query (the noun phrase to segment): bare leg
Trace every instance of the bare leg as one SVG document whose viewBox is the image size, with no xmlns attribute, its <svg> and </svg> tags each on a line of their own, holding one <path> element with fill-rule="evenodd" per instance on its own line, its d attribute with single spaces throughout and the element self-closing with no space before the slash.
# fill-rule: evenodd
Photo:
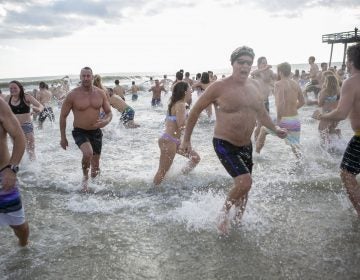
<svg viewBox="0 0 360 280">
<path fill-rule="evenodd" d="M 356 176 L 342 169 L 341 174 L 341 178 L 347 192 L 349 198 L 354 207 L 357 212 L 357 213 L 360 218 L 360 187 L 356 179 Z"/>
<path fill-rule="evenodd" d="M 256 143 L 256 152 L 259 153 L 260 153 L 261 149 L 264 147 L 267 133 L 265 128 L 263 126 L 260 130 L 260 132 L 257 138 Z"/>
<path fill-rule="evenodd" d="M 29 227 L 27 222 L 23 223 L 25 224 L 15 226 L 13 225 L 10 226 L 13 230 L 16 236 L 18 237 L 19 241 L 19 246 L 24 247 L 28 244 L 29 231 Z"/>
<path fill-rule="evenodd" d="M 32 132 L 30 133 L 25 134 L 26 140 L 26 149 L 29 155 L 30 160 L 32 161 L 36 160 L 35 149 L 35 144 L 34 133 Z"/>
<path fill-rule="evenodd" d="M 90 143 L 89 142 L 85 142 L 80 146 L 80 150 L 81 150 L 83 155 L 82 160 L 82 168 L 83 174 L 82 187 L 82 191 L 87 192 L 89 191 L 88 187 L 89 171 L 93 155 L 93 150 Z"/>
<path fill-rule="evenodd" d="M 92 156 L 91 163 L 91 178 L 94 178 L 100 174 L 99 162 L 100 160 L 100 155 L 96 154 Z"/>
<path fill-rule="evenodd" d="M 230 225 L 229 220 L 229 212 L 231 208 L 234 204 L 238 206 L 242 217 L 242 215 L 245 210 L 247 200 L 247 196 L 249 191 L 251 187 L 252 182 L 251 175 L 247 173 L 234 178 L 234 183 L 233 187 L 230 191 L 218 218 L 217 221 L 217 227 L 220 233 L 224 234 L 228 234 Z M 241 218 L 238 214 L 237 217 Z"/>
<path fill-rule="evenodd" d="M 170 168 L 174 159 L 176 152 L 176 144 L 164 139 L 160 138 L 158 142 L 160 150 L 160 157 L 158 170 L 153 179 L 153 182 L 155 186 L 159 185 L 163 180 L 167 172 Z"/>
<path fill-rule="evenodd" d="M 181 151 L 178 150 L 177 153 L 187 158 L 189 158 L 189 162 L 187 164 L 183 169 L 182 167 L 182 172 L 183 174 L 187 174 L 195 168 L 200 161 L 201 160 L 199 155 L 193 150 L 189 153 L 186 154 Z"/>
</svg>

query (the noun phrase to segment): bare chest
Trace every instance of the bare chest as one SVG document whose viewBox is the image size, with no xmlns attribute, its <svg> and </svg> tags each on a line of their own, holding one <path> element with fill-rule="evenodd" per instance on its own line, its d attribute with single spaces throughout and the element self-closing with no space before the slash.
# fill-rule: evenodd
<svg viewBox="0 0 360 280">
<path fill-rule="evenodd" d="M 100 109 L 102 106 L 103 102 L 103 98 L 98 94 L 93 94 L 89 95 L 80 95 L 75 97 L 73 103 L 74 110 L 75 109 L 79 111 L 83 111 L 89 109 Z"/>
</svg>

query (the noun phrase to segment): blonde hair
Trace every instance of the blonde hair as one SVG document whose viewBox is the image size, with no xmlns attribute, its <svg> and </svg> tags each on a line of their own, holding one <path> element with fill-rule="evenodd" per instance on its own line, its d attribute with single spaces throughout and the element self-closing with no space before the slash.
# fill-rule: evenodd
<svg viewBox="0 0 360 280">
<path fill-rule="evenodd" d="M 340 88 L 338 80 L 335 75 L 328 75 L 326 77 L 325 75 L 324 87 L 325 91 L 326 91 L 328 96 L 334 96 L 339 94 Z"/>
</svg>

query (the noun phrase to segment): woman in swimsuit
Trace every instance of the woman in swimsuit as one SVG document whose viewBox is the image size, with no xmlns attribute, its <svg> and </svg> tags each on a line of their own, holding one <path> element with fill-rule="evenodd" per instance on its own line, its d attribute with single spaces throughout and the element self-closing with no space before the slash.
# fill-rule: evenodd
<svg viewBox="0 0 360 280">
<path fill-rule="evenodd" d="M 188 158 L 190 162 L 181 170 L 185 175 L 192 170 L 199 163 L 200 159 L 199 155 L 193 150 L 189 153 L 185 153 L 181 150 L 179 150 L 181 135 L 185 127 L 186 119 L 185 96 L 188 89 L 188 83 L 180 81 L 174 86 L 168 107 L 168 110 L 165 123 L 165 130 L 161 137 L 159 138 L 158 143 L 160 150 L 160 156 L 159 167 L 154 177 L 153 181 L 155 185 L 159 185 L 163 180 L 167 172 L 170 168 L 175 157 L 176 153 Z"/>
<path fill-rule="evenodd" d="M 36 160 L 35 151 L 35 142 L 34 138 L 33 125 L 31 117 L 30 106 L 32 105 L 33 110 L 37 112 L 42 112 L 44 108 L 34 97 L 28 94 L 25 94 L 24 89 L 21 83 L 17 81 L 11 81 L 9 84 L 10 95 L 7 96 L 5 100 L 7 101 L 12 111 L 16 116 L 19 121 L 25 135 L 26 139 L 26 149 L 29 155 L 30 160 Z"/>
<path fill-rule="evenodd" d="M 319 94 L 318 103 L 322 109 L 322 113 L 326 113 L 330 112 L 336 108 L 337 106 L 340 93 L 340 89 L 338 79 L 333 75 L 326 75 L 325 78 L 323 87 Z M 323 145 L 329 142 L 329 134 L 340 134 L 340 130 L 335 128 L 339 122 L 335 121 L 320 120 L 319 124 L 318 129 L 320 133 L 321 143 Z"/>
</svg>

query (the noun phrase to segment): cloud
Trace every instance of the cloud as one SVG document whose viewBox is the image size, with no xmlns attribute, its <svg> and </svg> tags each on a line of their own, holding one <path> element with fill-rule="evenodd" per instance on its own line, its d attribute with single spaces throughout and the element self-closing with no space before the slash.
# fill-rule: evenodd
<svg viewBox="0 0 360 280">
<path fill-rule="evenodd" d="M 97 24 L 101 22 L 120 24 L 124 21 L 135 20 L 140 16 L 146 16 L 151 17 L 165 12 L 169 9 L 188 8 L 198 5 L 202 2 L 206 3 L 211 0 L 150 0 L 78 0 L 74 1 L 66 0 L 0 0 L 0 40 L 9 39 L 42 39 L 68 36 L 77 31 Z M 213 0 L 213 2 L 226 7 L 245 5 L 250 6 L 255 9 L 261 9 L 268 12 L 275 17 L 297 17 L 301 16 L 302 11 L 316 7 L 339 8 L 339 7 L 356 8 L 360 9 L 360 0 L 303 0 L 299 2 L 298 0 L 256 0 L 250 1 L 246 0 Z"/>
<path fill-rule="evenodd" d="M 226 6 L 233 5 L 240 5 L 249 4 L 253 7 L 257 9 L 261 9 L 266 11 L 275 16 L 282 16 L 287 17 L 300 16 L 304 10 L 315 8 L 321 8 L 321 7 L 334 9 L 339 8 L 360 8 L 360 0 L 301 0 L 303 1 L 295 0 L 252 0 L 251 2 L 243 0 L 219 0 L 222 4 Z"/>
<path fill-rule="evenodd" d="M 50 38 L 67 36 L 80 29 L 95 25 L 101 21 L 104 22 L 119 23 L 123 20 L 136 20 L 137 16 L 142 15 L 153 16 L 164 11 L 166 9 L 179 7 L 181 0 L 159 1 L 135 0 L 78 0 L 74 1 L 66 0 L 49 0 L 45 1 L 33 0 L 24 1 L 18 0 L 0 0 L 0 38 L 5 39 L 24 38 L 29 39 Z M 130 9 L 132 14 L 126 13 Z"/>
</svg>

